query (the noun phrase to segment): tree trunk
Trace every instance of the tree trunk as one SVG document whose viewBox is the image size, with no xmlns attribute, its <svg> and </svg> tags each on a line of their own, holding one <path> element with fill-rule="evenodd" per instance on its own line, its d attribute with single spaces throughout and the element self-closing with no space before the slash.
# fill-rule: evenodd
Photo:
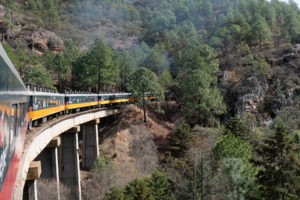
<svg viewBox="0 0 300 200">
<path fill-rule="evenodd" d="M 203 153 L 200 154 L 202 154 L 200 160 L 200 182 L 201 180 L 200 187 L 200 196 L 201 194 L 200 199 L 203 200 L 204 200 L 204 176 L 203 161 Z"/>
<path fill-rule="evenodd" d="M 98 94 L 101 90 L 101 76 L 100 72 L 101 68 L 100 63 L 98 66 Z"/>
<path fill-rule="evenodd" d="M 198 106 L 198 118 L 199 116 L 198 120 L 199 126 L 201 123 L 201 117 L 200 117 L 201 115 L 201 111 L 200 106 Z M 201 100 L 199 98 L 198 103 L 200 105 L 201 104 Z"/>
<path fill-rule="evenodd" d="M 145 102 L 144 91 L 143 94 L 143 105 L 144 119 L 144 123 L 146 123 L 146 115 L 145 106 Z"/>
<path fill-rule="evenodd" d="M 259 34 L 259 40 L 260 46 L 261 48 L 262 40 L 262 36 L 263 35 Z"/>
</svg>

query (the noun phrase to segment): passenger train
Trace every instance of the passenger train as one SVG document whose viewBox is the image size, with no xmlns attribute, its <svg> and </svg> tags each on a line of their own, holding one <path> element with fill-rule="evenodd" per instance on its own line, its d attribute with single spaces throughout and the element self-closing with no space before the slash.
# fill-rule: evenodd
<svg viewBox="0 0 300 200">
<path fill-rule="evenodd" d="M 52 117 L 94 108 L 105 106 L 111 106 L 124 103 L 129 103 L 136 100 L 132 98 L 130 93 L 121 93 L 99 94 L 83 93 L 77 92 L 61 94 L 57 93 L 53 90 L 46 88 L 29 85 L 25 86 L 9 58 L 0 43 L 0 200 L 12 199 L 13 190 L 25 139 L 26 131 L 41 122 L 43 122 Z M 156 99 L 149 94 L 145 99 L 150 100 Z"/>
<path fill-rule="evenodd" d="M 51 89 L 39 87 L 33 86 L 27 85 L 27 88 L 30 89 L 28 93 L 29 99 L 29 129 L 41 122 L 45 122 L 50 117 L 71 113 L 93 108 L 97 108 L 107 106 L 117 105 L 134 101 L 131 97 L 131 93 L 121 93 L 99 94 L 83 93 L 79 92 L 62 94 L 54 92 Z M 153 100 L 154 98 L 149 96 L 144 99 Z"/>
</svg>

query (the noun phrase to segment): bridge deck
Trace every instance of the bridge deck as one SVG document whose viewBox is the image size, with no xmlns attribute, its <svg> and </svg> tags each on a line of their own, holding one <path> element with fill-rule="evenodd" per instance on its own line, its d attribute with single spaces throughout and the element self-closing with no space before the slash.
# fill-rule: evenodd
<svg viewBox="0 0 300 200">
<path fill-rule="evenodd" d="M 116 114 L 120 107 L 112 107 L 108 108 L 99 108 L 80 112 L 76 113 L 72 113 L 57 117 L 50 120 L 33 129 L 32 131 L 28 131 L 26 135 L 24 146 L 17 176 L 14 191 L 13 199 L 17 200 L 22 199 L 23 194 L 23 190 L 27 175 L 29 166 L 30 164 L 47 145 L 53 138 L 78 125 L 83 124 L 90 121 L 111 115 Z"/>
</svg>

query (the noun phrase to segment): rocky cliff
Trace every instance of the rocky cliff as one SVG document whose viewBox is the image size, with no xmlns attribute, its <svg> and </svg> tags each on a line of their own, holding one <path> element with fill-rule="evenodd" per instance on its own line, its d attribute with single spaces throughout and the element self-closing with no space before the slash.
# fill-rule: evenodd
<svg viewBox="0 0 300 200">
<path fill-rule="evenodd" d="M 220 79 L 220 86 L 223 92 L 225 100 L 231 113 L 236 114 L 243 115 L 251 113 L 262 123 L 259 125 L 268 125 L 273 118 L 277 116 L 289 107 L 293 107 L 299 110 L 300 102 L 300 45 L 298 44 L 294 46 L 286 46 L 275 49 L 262 51 L 257 53 L 263 54 L 271 69 L 271 77 L 266 79 L 253 71 L 253 66 L 246 64 L 243 57 L 234 57 L 227 60 L 223 63 L 240 63 L 240 65 L 233 65 L 225 68 Z"/>
<path fill-rule="evenodd" d="M 40 55 L 44 53 L 45 51 L 49 50 L 55 53 L 62 52 L 64 47 L 63 40 L 53 32 L 45 29 L 42 25 L 36 25 L 33 18 L 25 15 L 8 10 L 4 6 L 0 4 L 0 17 L 6 19 L 1 26 L 2 40 L 6 40 L 10 45 L 16 48 L 20 48 L 28 47 Z"/>
</svg>

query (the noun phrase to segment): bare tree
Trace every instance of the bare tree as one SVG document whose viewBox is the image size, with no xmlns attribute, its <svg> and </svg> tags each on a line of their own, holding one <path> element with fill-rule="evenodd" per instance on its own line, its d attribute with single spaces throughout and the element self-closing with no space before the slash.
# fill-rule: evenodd
<svg viewBox="0 0 300 200">
<path fill-rule="evenodd" d="M 158 164 L 157 149 L 157 148 L 154 142 L 154 138 L 150 131 L 146 129 L 146 128 L 142 123 L 141 125 L 137 125 L 133 127 L 130 129 L 130 133 L 133 135 L 133 139 L 131 147 L 131 156 L 135 158 L 136 160 L 136 164 L 137 170 L 147 174 L 152 172 L 152 170 L 156 168 Z"/>
<path fill-rule="evenodd" d="M 51 179 L 41 178 L 37 180 L 38 195 L 38 199 L 41 200 L 56 200 L 58 199 L 57 188 L 57 183 L 55 179 Z M 70 188 L 65 185 L 61 183 L 59 183 L 60 185 L 60 200 L 65 200 L 72 199 L 72 193 Z"/>
</svg>

